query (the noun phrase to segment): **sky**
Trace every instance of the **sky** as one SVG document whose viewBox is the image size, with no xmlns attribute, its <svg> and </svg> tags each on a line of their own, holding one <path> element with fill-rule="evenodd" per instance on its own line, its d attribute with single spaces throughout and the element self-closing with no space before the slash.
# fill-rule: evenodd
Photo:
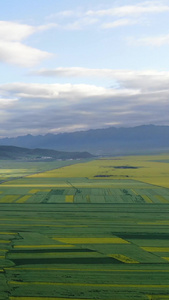
<svg viewBox="0 0 169 300">
<path fill-rule="evenodd" d="M 148 124 L 161 125 L 169 125 L 169 0 L 152 1 L 122 0 L 35 0 L 7 0 L 1 1 L 0 22 L 0 137 L 14 137 L 28 134 L 37 135 L 41 134 L 79 131 L 113 126 L 118 127 L 130 127 Z"/>
</svg>

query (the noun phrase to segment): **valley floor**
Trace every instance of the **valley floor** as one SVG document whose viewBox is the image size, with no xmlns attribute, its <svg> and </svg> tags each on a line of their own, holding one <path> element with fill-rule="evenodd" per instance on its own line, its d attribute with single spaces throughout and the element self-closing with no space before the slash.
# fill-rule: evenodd
<svg viewBox="0 0 169 300">
<path fill-rule="evenodd" d="M 16 176 L 0 185 L 0 300 L 71 300 L 88 299 L 113 300 L 142 299 L 160 300 L 169 299 L 169 189 L 163 184 L 156 185 L 149 183 L 147 179 L 151 171 L 149 165 L 145 163 L 144 171 L 148 168 L 146 180 L 138 180 L 140 169 L 123 168 L 117 169 L 113 166 L 134 166 L 134 162 L 129 157 L 127 162 L 115 159 L 105 160 L 98 160 L 66 167 L 17 179 Z M 155 169 L 162 163 L 156 161 L 150 165 Z M 159 169 L 159 178 L 165 172 Z M 139 157 L 136 165 L 143 167 L 143 162 L 138 163 Z M 165 161 L 165 165 L 166 171 L 169 163 Z M 97 169 L 93 169 L 94 163 Z M 115 177 L 106 176 L 111 175 Z"/>
</svg>

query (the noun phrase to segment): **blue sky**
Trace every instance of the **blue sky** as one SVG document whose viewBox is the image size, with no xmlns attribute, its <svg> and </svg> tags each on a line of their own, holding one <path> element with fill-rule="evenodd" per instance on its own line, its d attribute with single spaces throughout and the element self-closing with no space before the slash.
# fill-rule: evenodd
<svg viewBox="0 0 169 300">
<path fill-rule="evenodd" d="M 169 18 L 169 0 L 155 1 L 133 1 L 125 0 L 121 1 L 69 0 L 23 0 L 6 0 L 1 3 L 0 20 L 0 66 L 1 70 L 0 85 L 0 137 L 24 135 L 30 133 L 34 135 L 40 134 L 66 132 L 99 128 L 105 128 L 110 126 L 123 127 L 136 126 L 144 124 L 169 125 Z"/>
</svg>

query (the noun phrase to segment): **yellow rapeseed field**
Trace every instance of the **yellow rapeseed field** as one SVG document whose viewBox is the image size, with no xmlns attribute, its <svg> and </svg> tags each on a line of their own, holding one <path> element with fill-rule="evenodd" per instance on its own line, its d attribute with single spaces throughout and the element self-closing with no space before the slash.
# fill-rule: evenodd
<svg viewBox="0 0 169 300">
<path fill-rule="evenodd" d="M 7 195 L 5 196 L 0 199 L 0 203 L 10 203 L 14 202 L 17 198 L 19 198 L 20 195 Z"/>
<path fill-rule="evenodd" d="M 161 257 L 164 259 L 168 261 L 169 261 L 169 257 Z"/>
<path fill-rule="evenodd" d="M 140 247 L 144 250 L 150 252 L 169 252 L 169 247 Z"/>
<path fill-rule="evenodd" d="M 6 178 L 13 177 L 17 177 L 24 176 L 28 174 L 30 174 L 30 170 L 29 169 L 29 173 L 27 169 L 0 169 L 0 176 Z"/>
<path fill-rule="evenodd" d="M 74 201 L 74 195 L 66 195 L 65 198 L 65 202 L 68 203 L 73 203 Z"/>
<path fill-rule="evenodd" d="M 32 194 L 36 193 L 40 191 L 39 189 L 33 189 L 28 192 L 31 194 Z"/>
<path fill-rule="evenodd" d="M 30 195 L 26 195 L 22 197 L 15 202 L 17 203 L 24 203 L 32 196 Z"/>
<path fill-rule="evenodd" d="M 131 258 L 121 254 L 112 254 L 108 256 L 116 259 L 122 262 L 127 263 L 134 264 L 132 263 L 136 264 L 134 263 L 139 263 L 139 262 Z"/>
<path fill-rule="evenodd" d="M 153 201 L 146 195 L 142 195 L 142 197 L 145 201 L 147 203 L 153 203 Z"/>
<path fill-rule="evenodd" d="M 169 203 L 169 200 L 165 199 L 164 197 L 160 195 L 156 195 L 156 198 L 160 200 L 161 203 Z"/>
<path fill-rule="evenodd" d="M 77 178 L 81 178 L 85 177 L 93 179 L 129 179 L 135 180 L 155 185 L 169 188 L 169 164 L 165 161 L 169 161 L 169 155 L 149 155 L 147 156 L 136 156 L 116 157 L 99 159 L 95 160 L 85 163 L 81 163 L 62 168 L 33 175 L 28 176 L 28 178 Z"/>
<path fill-rule="evenodd" d="M 110 238 L 52 238 L 60 242 L 72 244 L 129 244 L 129 242 L 121 238 L 117 237 L 114 237 Z"/>
</svg>

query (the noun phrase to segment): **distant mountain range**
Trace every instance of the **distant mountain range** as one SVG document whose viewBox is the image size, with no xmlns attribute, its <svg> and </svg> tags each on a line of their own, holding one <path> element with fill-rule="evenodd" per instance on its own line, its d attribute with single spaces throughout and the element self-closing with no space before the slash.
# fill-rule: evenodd
<svg viewBox="0 0 169 300">
<path fill-rule="evenodd" d="M 169 150 L 169 126 L 142 125 L 144 126 L 131 127 L 129 128 L 118 128 L 112 127 L 105 129 L 98 129 L 85 131 L 81 131 L 70 133 L 50 134 L 34 136 L 31 135 L 19 136 L 15 138 L 6 138 L 0 139 L 0 145 L 8 145 L 31 148 L 37 148 L 54 149 L 58 151 L 85 151 L 90 152 L 94 154 L 100 155 L 105 154 L 109 155 L 140 154 L 152 153 L 156 153 Z"/>
<path fill-rule="evenodd" d="M 46 149 L 32 149 L 24 148 L 13 146 L 0 146 L 0 160 L 6 160 L 4 159 L 15 160 L 19 160 L 38 161 L 49 161 L 59 159 L 65 160 L 72 159 L 80 159 L 91 158 L 93 157 L 90 153 L 86 152 L 65 152 L 52 150 Z"/>
</svg>

